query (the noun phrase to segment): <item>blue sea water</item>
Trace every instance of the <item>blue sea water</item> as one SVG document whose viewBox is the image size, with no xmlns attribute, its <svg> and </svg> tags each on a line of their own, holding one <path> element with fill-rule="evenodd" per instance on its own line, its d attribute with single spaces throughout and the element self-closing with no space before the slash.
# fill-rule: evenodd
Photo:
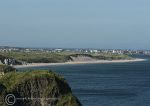
<svg viewBox="0 0 150 106">
<path fill-rule="evenodd" d="M 80 100 L 83 105 L 84 106 L 150 106 L 150 57 L 142 57 L 147 59 L 147 61 L 140 62 L 124 63 L 101 64 L 71 65 L 56 66 L 40 67 L 36 67 L 33 69 L 43 69 L 56 70 L 54 71 L 60 74 L 63 75 L 68 82 L 72 89 L 74 95 Z"/>
</svg>

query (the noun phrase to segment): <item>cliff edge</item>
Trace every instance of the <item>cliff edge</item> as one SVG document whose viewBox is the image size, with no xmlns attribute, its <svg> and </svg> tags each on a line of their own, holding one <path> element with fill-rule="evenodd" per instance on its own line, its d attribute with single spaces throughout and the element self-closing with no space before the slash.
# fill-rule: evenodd
<svg viewBox="0 0 150 106">
<path fill-rule="evenodd" d="M 0 80 L 0 106 L 5 106 L 9 105 L 9 103 L 13 106 L 81 106 L 81 104 L 75 96 L 73 96 L 71 89 L 64 78 L 59 75 L 54 73 L 55 72 L 40 70 L 35 70 L 37 71 L 19 72 L 10 72 L 5 74 Z"/>
</svg>

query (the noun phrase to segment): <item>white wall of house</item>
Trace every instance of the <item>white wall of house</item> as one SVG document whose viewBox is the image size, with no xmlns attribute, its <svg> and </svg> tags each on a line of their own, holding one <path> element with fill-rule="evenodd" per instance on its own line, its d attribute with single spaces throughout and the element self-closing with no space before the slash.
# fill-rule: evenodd
<svg viewBox="0 0 150 106">
<path fill-rule="evenodd" d="M 0 64 L 3 64 L 1 60 L 0 59 Z"/>
</svg>

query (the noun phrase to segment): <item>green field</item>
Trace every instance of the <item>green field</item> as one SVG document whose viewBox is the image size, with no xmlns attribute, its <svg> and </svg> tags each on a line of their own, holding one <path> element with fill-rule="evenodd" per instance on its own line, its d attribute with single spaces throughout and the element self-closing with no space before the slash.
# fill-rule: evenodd
<svg viewBox="0 0 150 106">
<path fill-rule="evenodd" d="M 24 52 L 0 52 L 0 55 L 3 55 L 4 56 L 13 58 L 17 60 L 23 61 L 29 63 L 59 63 L 66 62 L 70 60 L 70 56 L 75 56 L 82 55 L 90 57 L 97 59 L 104 60 L 112 60 L 127 59 L 133 59 L 127 55 L 119 54 L 103 53 L 99 53 L 85 54 L 74 52 L 65 52 L 55 53 L 39 52 L 28 52 L 30 53 Z"/>
</svg>

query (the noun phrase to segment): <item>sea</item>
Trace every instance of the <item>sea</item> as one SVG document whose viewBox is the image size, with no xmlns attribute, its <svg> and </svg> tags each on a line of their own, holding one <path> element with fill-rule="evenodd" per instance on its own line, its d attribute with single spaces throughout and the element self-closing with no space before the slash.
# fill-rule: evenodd
<svg viewBox="0 0 150 106">
<path fill-rule="evenodd" d="M 118 63 L 98 64 L 85 64 L 69 65 L 53 66 L 39 67 L 29 68 L 32 69 L 45 69 L 52 70 L 64 76 L 64 77 L 68 82 L 70 86 L 72 89 L 73 94 L 77 97 L 82 104 L 84 106 L 150 106 L 150 57 L 148 56 L 140 56 L 140 58 L 147 59 L 147 61 L 138 62 L 122 63 Z M 25 69 L 19 69 L 19 71 L 23 71 Z"/>
</svg>

